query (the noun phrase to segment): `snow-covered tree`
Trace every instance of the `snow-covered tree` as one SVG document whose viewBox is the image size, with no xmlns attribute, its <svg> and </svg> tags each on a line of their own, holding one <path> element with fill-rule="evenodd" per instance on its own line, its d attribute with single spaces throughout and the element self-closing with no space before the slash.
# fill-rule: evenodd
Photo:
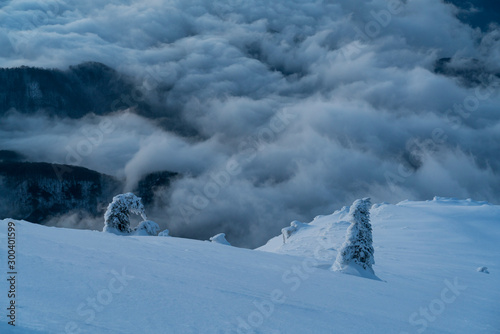
<svg viewBox="0 0 500 334">
<path fill-rule="evenodd" d="M 147 236 L 154 236 L 158 235 L 160 228 L 158 224 L 150 220 L 146 220 L 141 222 L 140 222 L 138 226 L 134 229 L 134 235 Z"/>
<path fill-rule="evenodd" d="M 144 207 L 140 198 L 131 193 L 116 195 L 110 204 L 109 204 L 104 216 L 105 224 L 103 232 L 107 232 L 119 234 L 130 234 L 132 231 L 130 227 L 130 222 L 129 217 L 130 213 L 139 215 L 146 221 L 147 219 Z"/>
<path fill-rule="evenodd" d="M 370 198 L 363 198 L 355 201 L 352 205 L 349 212 L 351 226 L 348 227 L 347 232 L 346 239 L 338 253 L 334 266 L 333 265 L 334 270 L 345 270 L 348 266 L 353 264 L 358 266 L 369 272 L 373 273 L 372 265 L 375 263 L 374 258 L 374 249 L 372 243 L 372 228 L 370 222 L 370 215 L 369 211 L 371 206 Z"/>
</svg>

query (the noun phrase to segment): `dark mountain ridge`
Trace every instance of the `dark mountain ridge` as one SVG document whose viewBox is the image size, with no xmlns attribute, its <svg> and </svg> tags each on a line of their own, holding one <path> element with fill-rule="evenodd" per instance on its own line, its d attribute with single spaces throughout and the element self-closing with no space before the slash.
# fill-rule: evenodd
<svg viewBox="0 0 500 334">
<path fill-rule="evenodd" d="M 164 129 L 185 137 L 193 137 L 198 136 L 197 131 L 183 120 L 179 112 L 168 109 L 164 106 L 161 88 L 147 95 L 132 78 L 128 77 L 105 65 L 97 62 L 87 62 L 77 65 L 71 66 L 66 70 L 38 68 L 23 66 L 15 68 L 0 68 L 0 118 L 12 109 L 27 115 L 42 111 L 51 116 L 77 119 L 91 113 L 98 115 L 104 115 L 121 110 L 130 109 L 140 115 L 154 120 L 158 125 Z"/>
<path fill-rule="evenodd" d="M 122 95 L 130 95 L 134 87 L 130 81 L 111 68 L 97 62 L 88 62 L 76 66 L 72 66 L 67 70 L 33 68 L 24 66 L 17 68 L 6 68 L 0 69 L 0 116 L 12 108 L 20 112 L 30 114 L 42 110 L 52 115 L 56 115 L 61 117 L 80 118 L 89 113 L 100 115 L 127 108 L 127 106 L 120 102 Z M 146 114 L 149 110 L 148 104 L 140 104 L 138 108 Z"/>
<path fill-rule="evenodd" d="M 81 167 L 57 164 L 10 161 L 0 161 L 0 217 L 4 218 L 23 219 L 44 224 L 53 217 L 72 212 L 76 212 L 93 217 L 102 216 L 113 197 L 123 191 L 123 182 L 111 176 L 99 173 L 95 171 Z M 154 205 L 155 191 L 160 187 L 168 187 L 173 179 L 178 174 L 165 171 L 148 174 L 143 177 L 134 190 L 135 194 L 142 198 L 146 207 Z"/>
<path fill-rule="evenodd" d="M 42 223 L 52 216 L 66 213 L 75 210 L 80 210 L 92 215 L 100 214 L 105 204 L 109 203 L 113 193 L 119 191 L 121 185 L 119 181 L 112 177 L 81 167 L 44 163 L 19 162 L 5 161 L 0 163 L 0 193 L 2 197 L 0 204 L 0 216 L 18 219 L 24 219 Z M 60 173 L 65 170 L 72 172 Z"/>
</svg>

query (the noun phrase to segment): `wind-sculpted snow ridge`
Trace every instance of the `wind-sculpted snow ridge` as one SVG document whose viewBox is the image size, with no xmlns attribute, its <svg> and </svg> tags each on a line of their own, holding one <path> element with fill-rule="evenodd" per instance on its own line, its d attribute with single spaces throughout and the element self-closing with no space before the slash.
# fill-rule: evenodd
<svg viewBox="0 0 500 334">
<path fill-rule="evenodd" d="M 372 206 L 370 211 L 376 261 L 375 272 L 383 281 L 366 279 L 330 270 L 338 248 L 345 239 L 350 209 L 346 207 L 330 215 L 319 216 L 290 235 L 285 245 L 281 234 L 257 251 L 232 247 L 215 247 L 209 242 L 171 237 L 137 236 L 126 237 L 95 231 L 51 228 L 22 221 L 0 220 L 0 253 L 7 254 L 7 226 L 10 221 L 16 225 L 17 289 L 22 292 L 16 312 L 18 316 L 15 331 L 1 319 L 0 333 L 188 333 L 228 334 L 243 333 L 329 334 L 334 333 L 404 334 L 423 333 L 444 334 L 497 333 L 500 272 L 498 241 L 500 237 L 500 206 L 483 204 L 471 200 L 437 199 L 423 202 L 406 201 L 395 205 L 385 203 Z M 7 280 L 1 280 L 0 291 L 8 291 Z M 0 298 L 0 308 L 8 308 L 6 298 Z M 1 262 L 0 268 L 5 274 L 7 262 Z"/>
<path fill-rule="evenodd" d="M 377 240 L 378 228 L 381 224 L 385 229 L 388 224 L 392 224 L 402 230 L 412 230 L 409 224 L 418 221 L 425 225 L 429 223 L 428 217 L 436 221 L 436 228 L 444 228 L 450 224 L 464 228 L 469 227 L 480 231 L 485 219 L 491 224 L 500 219 L 500 206 L 494 205 L 484 201 L 475 201 L 471 199 L 460 199 L 435 196 L 431 201 L 414 201 L 406 200 L 394 205 L 386 202 L 373 205 L 370 211 L 371 221 L 374 226 L 374 238 L 375 250 L 381 241 Z M 308 227 L 299 229 L 287 238 L 284 244 L 282 236 L 276 236 L 257 249 L 263 251 L 300 256 L 315 257 L 325 262 L 334 261 L 336 256 L 336 252 L 342 244 L 349 224 L 349 206 L 346 206 L 330 215 L 318 216 L 308 224 L 303 224 Z M 457 221 L 453 217 L 463 214 Z M 442 218 L 437 212 L 441 212 L 446 216 Z M 449 219 L 445 218 L 449 211 Z M 475 228 L 474 221 L 478 224 Z"/>
<path fill-rule="evenodd" d="M 464 206 L 477 206 L 488 205 L 492 205 L 492 204 L 486 201 L 475 201 L 469 198 L 464 200 L 453 198 L 441 197 L 435 196 L 432 201 L 441 204 L 455 205 Z"/>
<path fill-rule="evenodd" d="M 220 233 L 210 238 L 210 240 L 212 243 L 216 243 L 224 245 L 232 245 L 226 240 L 226 236 L 225 233 Z"/>
</svg>

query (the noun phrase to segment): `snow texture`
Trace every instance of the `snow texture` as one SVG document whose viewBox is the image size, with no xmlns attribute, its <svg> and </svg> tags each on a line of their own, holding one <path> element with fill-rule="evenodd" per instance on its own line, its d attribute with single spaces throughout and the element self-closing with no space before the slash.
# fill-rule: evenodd
<svg viewBox="0 0 500 334">
<path fill-rule="evenodd" d="M 347 275 L 329 270 L 344 240 L 349 223 L 348 208 L 315 219 L 297 231 L 283 244 L 281 232 L 258 250 L 241 249 L 234 247 L 215 247 L 211 243 L 187 239 L 137 236 L 123 237 L 95 231 L 48 227 L 10 219 L 0 220 L 0 254 L 7 254 L 7 223 L 12 220 L 16 224 L 18 288 L 19 293 L 16 328 L 8 327 L 5 315 L 0 322 L 0 333 L 79 333 L 108 334 L 156 333 L 209 334 L 249 333 L 316 334 L 349 333 L 370 334 L 402 333 L 463 334 L 477 333 L 498 334 L 499 272 L 500 206 L 471 201 L 438 199 L 434 201 L 405 201 L 395 205 L 380 205 L 370 211 L 377 262 L 377 274 L 384 282 Z M 475 270 L 479 265 L 488 267 L 491 275 L 478 274 Z M 8 300 L 5 296 L 0 301 L 0 308 L 6 311 Z M 8 291 L 7 280 L 1 279 L 0 291 Z M 0 261 L 0 271 L 7 273 L 7 261 Z"/>
</svg>

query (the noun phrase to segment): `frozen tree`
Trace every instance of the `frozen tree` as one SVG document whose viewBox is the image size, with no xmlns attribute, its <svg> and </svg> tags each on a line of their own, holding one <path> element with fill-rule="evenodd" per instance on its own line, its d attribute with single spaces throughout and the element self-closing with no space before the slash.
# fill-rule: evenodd
<svg viewBox="0 0 500 334">
<path fill-rule="evenodd" d="M 154 236 L 158 235 L 160 228 L 158 224 L 150 220 L 146 220 L 139 223 L 139 224 L 134 230 L 134 235 L 147 236 Z"/>
<path fill-rule="evenodd" d="M 147 218 L 145 212 L 145 210 L 140 198 L 131 193 L 116 195 L 110 204 L 109 204 L 104 216 L 105 224 L 103 232 L 107 232 L 119 234 L 130 234 L 132 231 L 130 227 L 130 222 L 129 217 L 130 213 L 140 215 L 146 222 Z"/>
<path fill-rule="evenodd" d="M 356 200 L 351 207 L 349 213 L 351 225 L 348 227 L 347 232 L 346 239 L 338 253 L 333 269 L 342 271 L 352 264 L 356 265 L 371 273 L 373 273 L 372 265 L 374 264 L 374 249 L 372 243 L 372 228 L 370 222 L 370 216 L 369 212 L 371 205 L 370 198 L 366 198 Z"/>
<path fill-rule="evenodd" d="M 230 244 L 225 238 L 225 233 L 220 233 L 210 238 L 210 241 L 213 243 L 217 243 L 225 245 L 230 245 Z"/>
</svg>

